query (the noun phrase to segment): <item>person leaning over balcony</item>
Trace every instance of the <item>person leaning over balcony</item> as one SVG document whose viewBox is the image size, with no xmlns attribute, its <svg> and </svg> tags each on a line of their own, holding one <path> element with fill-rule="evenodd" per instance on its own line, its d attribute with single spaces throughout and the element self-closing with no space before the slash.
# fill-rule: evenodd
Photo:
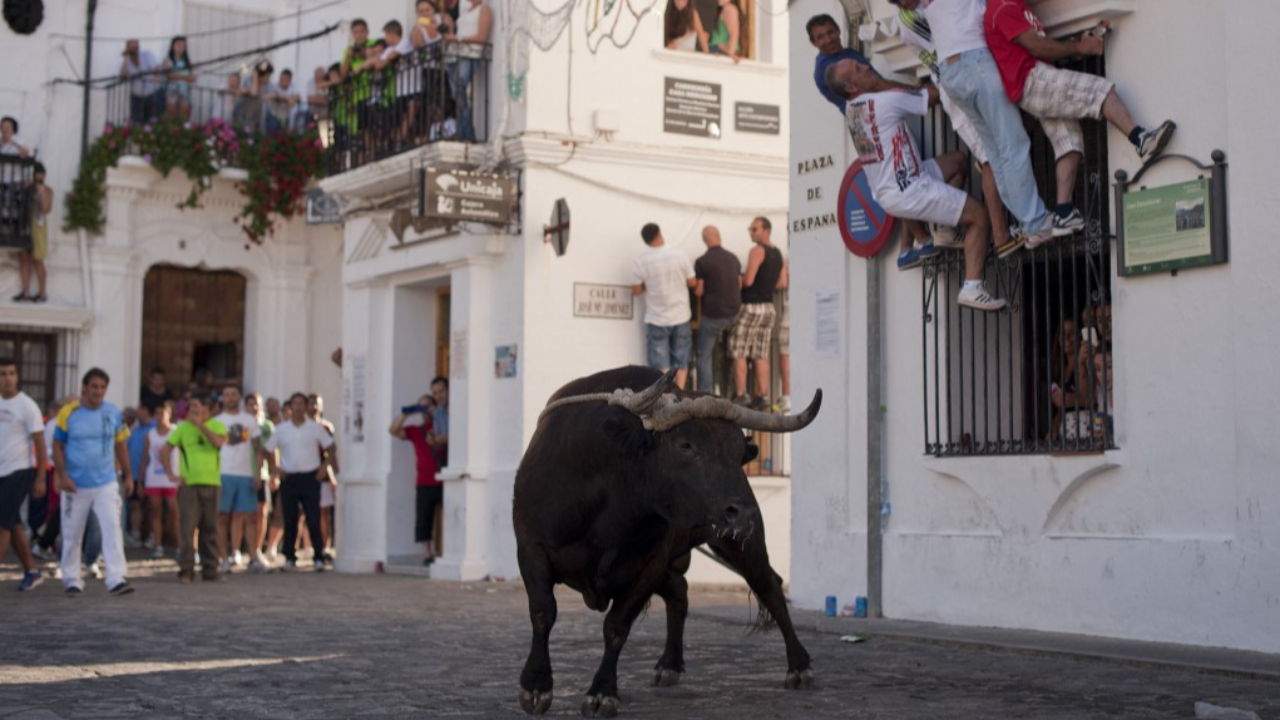
<svg viewBox="0 0 1280 720">
<path fill-rule="evenodd" d="M 32 147 L 18 135 L 19 124 L 17 120 L 10 116 L 4 116 L 0 121 L 0 155 L 10 155 L 22 157 L 30 157 L 32 153 Z"/>
<path fill-rule="evenodd" d="M 484 0 L 460 0 L 458 17 L 455 33 L 446 33 L 445 37 L 451 46 L 448 52 L 452 63 L 449 76 L 458 115 L 458 136 L 461 141 L 474 142 L 476 138 L 473 119 L 474 104 L 471 92 L 473 78 L 484 57 L 484 47 L 489 41 L 493 20 L 492 11 Z"/>
<path fill-rule="evenodd" d="M 641 230 L 642 239 L 648 247 L 634 262 L 633 271 L 635 281 L 632 286 L 633 295 L 647 294 L 644 320 L 646 329 L 646 352 L 648 365 L 665 373 L 672 368 L 676 369 L 675 381 L 678 387 L 684 388 L 687 377 L 690 352 L 692 347 L 691 312 L 688 289 L 697 287 L 696 272 L 685 252 L 666 246 L 659 225 L 649 222 Z"/>
<path fill-rule="evenodd" d="M 290 129 L 293 125 L 293 119 L 301 99 L 297 87 L 293 85 L 293 75 L 291 70 L 286 68 L 281 71 L 278 82 L 270 87 L 265 97 L 267 101 L 266 127 L 268 134 L 275 134 L 281 131 Z"/>
<path fill-rule="evenodd" d="M 810 17 L 806 24 L 806 28 L 810 42 L 818 51 L 815 61 L 814 72 L 814 82 L 822 96 L 836 107 L 843 117 L 847 99 L 835 93 L 825 82 L 825 73 L 828 66 L 842 59 L 849 59 L 870 66 L 869 60 L 855 49 L 842 47 L 839 27 L 833 17 L 827 14 L 821 14 Z"/>
<path fill-rule="evenodd" d="M 695 295 L 701 299 L 701 313 L 697 339 L 697 391 L 711 393 L 714 389 L 714 376 L 713 359 L 715 351 L 725 331 L 731 328 L 737 320 L 742 304 L 740 284 L 741 264 L 737 256 L 723 248 L 720 231 L 715 226 L 707 225 L 702 232 L 702 239 L 708 250 L 693 264 L 697 280 Z"/>
<path fill-rule="evenodd" d="M 160 60 L 150 51 L 140 49 L 139 40 L 129 39 L 122 54 L 123 59 L 119 74 L 120 78 L 127 79 L 133 76 L 142 76 L 129 81 L 130 93 L 130 119 L 133 124 L 142 124 L 153 118 L 157 117 L 163 112 L 165 104 L 163 81 L 160 71 L 162 67 Z"/>
<path fill-rule="evenodd" d="M 998 256 L 1002 258 L 1022 248 L 1025 239 L 1022 235 L 1011 231 L 992 169 L 981 141 L 968 115 L 951 101 L 939 78 L 938 57 L 928 20 L 915 8 L 914 0 L 904 0 L 899 3 L 898 20 L 898 33 L 903 42 L 915 50 L 923 65 L 929 70 L 932 81 L 939 89 L 939 100 L 955 131 L 970 150 L 982 173 L 983 197 L 991 223 L 993 244 Z M 955 228 L 935 227 L 933 233 L 939 248 L 963 248 L 963 235 Z"/>
<path fill-rule="evenodd" d="M 1074 205 L 1073 198 L 1080 163 L 1084 150 L 1084 138 L 1078 119 L 1085 118 L 1107 121 L 1128 138 L 1143 163 L 1161 153 L 1177 127 L 1168 119 L 1150 131 L 1137 124 L 1113 84 L 1102 76 L 1056 68 L 1051 62 L 1078 56 L 1101 56 L 1104 52 L 1103 34 L 1109 27 L 1104 23 L 1075 40 L 1059 40 L 1048 38 L 1039 19 L 1023 0 L 990 0 L 985 11 L 984 26 L 988 45 L 1000 73 L 1009 100 L 1039 119 L 1054 147 L 1056 162 L 1057 205 L 1053 220 L 1055 231 L 1077 232 L 1085 227 L 1085 218 Z"/>
<path fill-rule="evenodd" d="M 742 61 L 741 48 L 741 43 L 743 23 L 743 15 L 736 0 L 716 0 L 718 7 L 717 22 L 708 39 L 709 53 L 727 56 L 735 63 Z"/>
<path fill-rule="evenodd" d="M 666 49 L 689 52 L 701 51 L 705 53 L 709 51 L 709 35 L 703 28 L 700 17 L 690 0 L 668 0 L 664 18 L 664 45 Z"/>
<path fill-rule="evenodd" d="M 255 131 L 261 131 L 265 124 L 265 117 L 264 104 L 272 91 L 272 84 L 271 79 L 275 69 L 270 62 L 264 59 L 255 64 L 251 81 L 248 88 L 243 91 L 241 100 L 235 107 L 232 123 L 237 127 Z"/>
<path fill-rule="evenodd" d="M 436 4 L 429 0 L 418 0 L 415 5 L 415 22 L 409 36 L 413 49 L 422 51 L 426 58 L 422 65 L 421 92 L 409 112 L 410 117 L 417 118 L 421 108 L 425 117 L 423 127 L 417 128 L 419 137 L 425 127 L 428 141 L 440 140 L 445 133 L 437 125 L 446 121 L 445 110 L 447 105 L 452 106 L 452 97 L 443 63 L 443 41 L 446 34 L 454 32 L 455 27 L 454 20 L 447 14 L 439 11 Z M 454 113 L 448 113 L 448 122 L 453 122 Z M 451 137 L 457 133 L 456 129 L 447 135 Z"/>
<path fill-rule="evenodd" d="M 40 303 L 47 301 L 46 288 L 46 270 L 44 261 L 48 253 L 48 227 L 47 220 L 52 210 L 53 192 L 45 183 L 45 169 L 42 163 L 37 162 L 34 167 L 33 179 L 27 190 L 31 197 L 32 219 L 30 249 L 21 249 L 19 253 L 21 288 L 20 293 L 12 299 L 16 302 L 30 301 Z M 36 277 L 39 292 L 33 296 L 30 292 L 30 283 L 33 269 Z"/>
<path fill-rule="evenodd" d="M 1053 222 L 1040 197 L 1030 158 L 1030 143 L 1019 112 L 1009 101 L 1002 88 L 999 72 L 987 47 L 983 26 L 983 14 L 987 0 L 890 0 L 891 4 L 920 9 L 928 20 L 939 57 L 941 87 L 946 90 L 952 102 L 963 110 L 973 124 L 991 163 L 1002 200 L 1021 224 L 1026 246 L 1032 249 L 1050 241 L 1054 235 Z"/>
<path fill-rule="evenodd" d="M 183 36 L 176 36 L 171 41 L 169 51 L 163 63 L 163 68 L 167 71 L 165 88 L 167 101 L 166 108 L 168 112 L 177 116 L 183 120 L 189 119 L 191 112 L 191 89 L 196 77 L 187 50 L 187 39 Z"/>
<path fill-rule="evenodd" d="M 367 123 L 364 106 L 369 94 L 369 80 L 366 74 L 354 74 L 366 61 L 367 49 L 373 42 L 369 37 L 368 25 L 363 19 L 357 18 L 350 22 L 351 43 L 344 49 L 339 66 L 338 79 L 341 84 L 334 110 L 337 127 L 337 147 L 341 150 L 352 150 L 354 143 L 352 139 Z"/>
<path fill-rule="evenodd" d="M 418 114 L 418 99 L 421 94 L 421 73 L 417 67 L 411 64 L 415 50 L 412 40 L 403 34 L 403 28 L 398 21 L 392 20 L 385 24 L 383 29 L 386 48 L 375 62 L 375 66 L 383 70 L 389 94 L 385 102 L 389 106 L 391 121 L 387 126 L 393 129 L 396 152 L 403 151 L 408 140 L 411 122 Z"/>
<path fill-rule="evenodd" d="M 228 73 L 224 87 L 219 89 L 213 102 L 212 117 L 216 119 L 220 119 L 230 123 L 234 123 L 235 110 L 245 93 L 239 71 Z"/>
<path fill-rule="evenodd" d="M 827 79 L 833 89 L 841 89 L 851 96 L 846 115 L 856 154 L 865 169 L 875 200 L 892 215 L 952 226 L 965 225 L 965 281 L 957 299 L 960 305 L 987 311 L 1000 310 L 1007 303 L 988 294 L 982 281 L 987 253 L 988 214 L 982 206 L 958 187 L 968 166 L 964 153 L 954 152 L 922 162 L 915 139 L 907 125 L 909 117 L 926 115 L 930 107 L 938 102 L 938 89 L 932 85 L 926 89 L 904 90 L 893 86 L 864 65 L 845 59 L 828 68 Z"/>
<path fill-rule="evenodd" d="M 770 390 L 770 348 L 773 328 L 777 321 L 773 298 L 775 290 L 786 286 L 786 263 L 781 251 L 771 243 L 771 222 L 763 216 L 753 219 L 748 229 L 754 246 L 749 253 L 747 267 L 741 281 L 742 308 L 738 320 L 730 332 L 729 353 L 733 361 L 733 380 L 736 394 L 733 401 L 739 405 L 750 406 L 758 410 L 766 410 L 769 406 L 768 398 Z M 748 391 L 748 358 L 754 363 L 758 394 L 753 403 Z"/>
</svg>

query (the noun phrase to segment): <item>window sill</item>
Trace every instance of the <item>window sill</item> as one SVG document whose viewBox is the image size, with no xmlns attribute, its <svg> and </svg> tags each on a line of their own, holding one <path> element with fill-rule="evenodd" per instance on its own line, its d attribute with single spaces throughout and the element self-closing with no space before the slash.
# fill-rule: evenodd
<svg viewBox="0 0 1280 720">
<path fill-rule="evenodd" d="M 669 50 L 664 48 L 651 50 L 652 56 L 658 61 L 679 65 L 712 68 L 755 75 L 769 75 L 783 77 L 787 74 L 786 66 L 752 60 L 743 60 L 738 63 L 734 63 L 725 56 L 718 56 L 702 53 Z"/>
</svg>

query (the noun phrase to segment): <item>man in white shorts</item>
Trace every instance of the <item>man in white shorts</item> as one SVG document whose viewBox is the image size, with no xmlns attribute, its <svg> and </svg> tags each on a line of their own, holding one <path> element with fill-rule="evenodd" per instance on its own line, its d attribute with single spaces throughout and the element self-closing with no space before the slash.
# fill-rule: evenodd
<svg viewBox="0 0 1280 720">
<path fill-rule="evenodd" d="M 827 70 L 827 81 L 833 90 L 840 89 L 851 98 L 846 107 L 846 118 L 858 158 L 864 167 L 875 199 L 885 210 L 899 217 L 952 226 L 965 225 L 965 281 L 957 299 L 960 305 L 986 311 L 1002 309 L 1007 302 L 989 295 L 982 281 L 986 257 L 989 222 L 986 210 L 974 199 L 958 188 L 967 169 L 967 161 L 961 152 L 950 153 L 931 160 L 921 160 L 916 140 L 905 123 L 908 117 L 926 115 L 931 105 L 938 102 L 937 88 L 904 90 L 886 81 L 866 66 L 844 59 Z"/>
<path fill-rule="evenodd" d="M 1162 152 L 1177 127 L 1172 121 L 1166 121 L 1151 130 L 1139 126 L 1115 90 L 1115 85 L 1101 76 L 1061 69 L 1049 64 L 1058 60 L 1085 55 L 1103 55 L 1104 49 L 1103 35 L 1110 27 L 1104 24 L 1075 40 L 1067 41 L 1048 38 L 1040 21 L 1023 0 L 989 0 L 984 17 L 986 38 L 1010 101 L 1039 119 L 1054 149 L 1056 161 L 1057 203 L 1053 219 L 1054 232 L 1076 232 L 1084 227 L 1085 219 L 1072 201 L 1080 162 L 1084 149 L 1084 139 L 1078 118 L 1105 119 L 1130 140 L 1141 160 L 1145 162 Z"/>
<path fill-rule="evenodd" d="M 262 484 L 257 471 L 261 464 L 260 427 L 255 416 L 245 412 L 241 405 L 243 393 L 240 387 L 233 383 L 223 387 L 222 396 L 223 412 L 216 418 L 227 428 L 227 441 L 219 448 L 222 488 L 218 526 L 219 553 L 222 559 L 220 572 L 225 575 L 231 572 L 233 566 L 240 564 L 240 550 L 243 540 L 249 538 L 251 546 L 258 536 L 257 521 L 259 510 L 256 496 Z M 250 550 L 249 570 L 263 572 L 268 569 L 260 554 L 260 548 L 253 546 Z"/>
<path fill-rule="evenodd" d="M 905 44 L 915 49 L 920 60 L 929 71 L 933 84 L 939 88 L 939 99 L 957 134 L 969 149 L 981 169 L 983 194 L 992 229 L 993 241 L 998 257 L 1005 257 L 1023 247 L 1025 237 L 1021 232 L 1011 232 L 994 174 L 981 141 L 967 114 L 953 103 L 940 82 L 937 51 L 932 39 L 932 31 L 925 16 L 916 10 L 916 0 L 901 0 L 898 4 L 898 34 Z M 963 238 L 953 228 L 934 228 L 934 237 L 939 247 L 963 247 Z"/>
</svg>

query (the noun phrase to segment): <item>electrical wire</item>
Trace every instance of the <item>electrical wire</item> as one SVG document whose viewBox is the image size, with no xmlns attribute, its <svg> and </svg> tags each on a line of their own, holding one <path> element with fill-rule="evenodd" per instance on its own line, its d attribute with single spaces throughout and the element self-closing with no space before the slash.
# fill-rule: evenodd
<svg viewBox="0 0 1280 720">
<path fill-rule="evenodd" d="M 338 5 L 345 4 L 348 0 L 330 0 L 330 1 L 314 7 L 285 15 L 229 27 L 183 34 L 177 34 L 188 38 L 207 37 L 259 27 L 281 21 L 290 20 Z M 147 41 L 161 41 L 170 40 L 177 35 L 170 34 L 163 36 L 142 37 L 136 36 L 122 37 L 94 36 L 94 41 L 102 41 L 125 42 L 130 40 Z M 48 37 L 83 41 L 87 40 L 87 36 L 62 33 L 51 33 Z"/>
</svg>

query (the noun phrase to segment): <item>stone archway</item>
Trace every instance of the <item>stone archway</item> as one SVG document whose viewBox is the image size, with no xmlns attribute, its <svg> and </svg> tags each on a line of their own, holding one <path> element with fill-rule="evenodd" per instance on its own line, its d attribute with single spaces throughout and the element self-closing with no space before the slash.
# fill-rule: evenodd
<svg viewBox="0 0 1280 720">
<path fill-rule="evenodd" d="M 247 279 L 244 275 L 230 270 L 214 271 L 168 265 L 156 265 L 149 269 L 144 280 L 140 381 L 144 386 L 150 369 L 157 366 L 166 368 L 170 391 L 181 394 L 191 379 L 203 380 L 204 371 L 211 371 L 216 385 L 228 382 L 244 383 Z"/>
</svg>

